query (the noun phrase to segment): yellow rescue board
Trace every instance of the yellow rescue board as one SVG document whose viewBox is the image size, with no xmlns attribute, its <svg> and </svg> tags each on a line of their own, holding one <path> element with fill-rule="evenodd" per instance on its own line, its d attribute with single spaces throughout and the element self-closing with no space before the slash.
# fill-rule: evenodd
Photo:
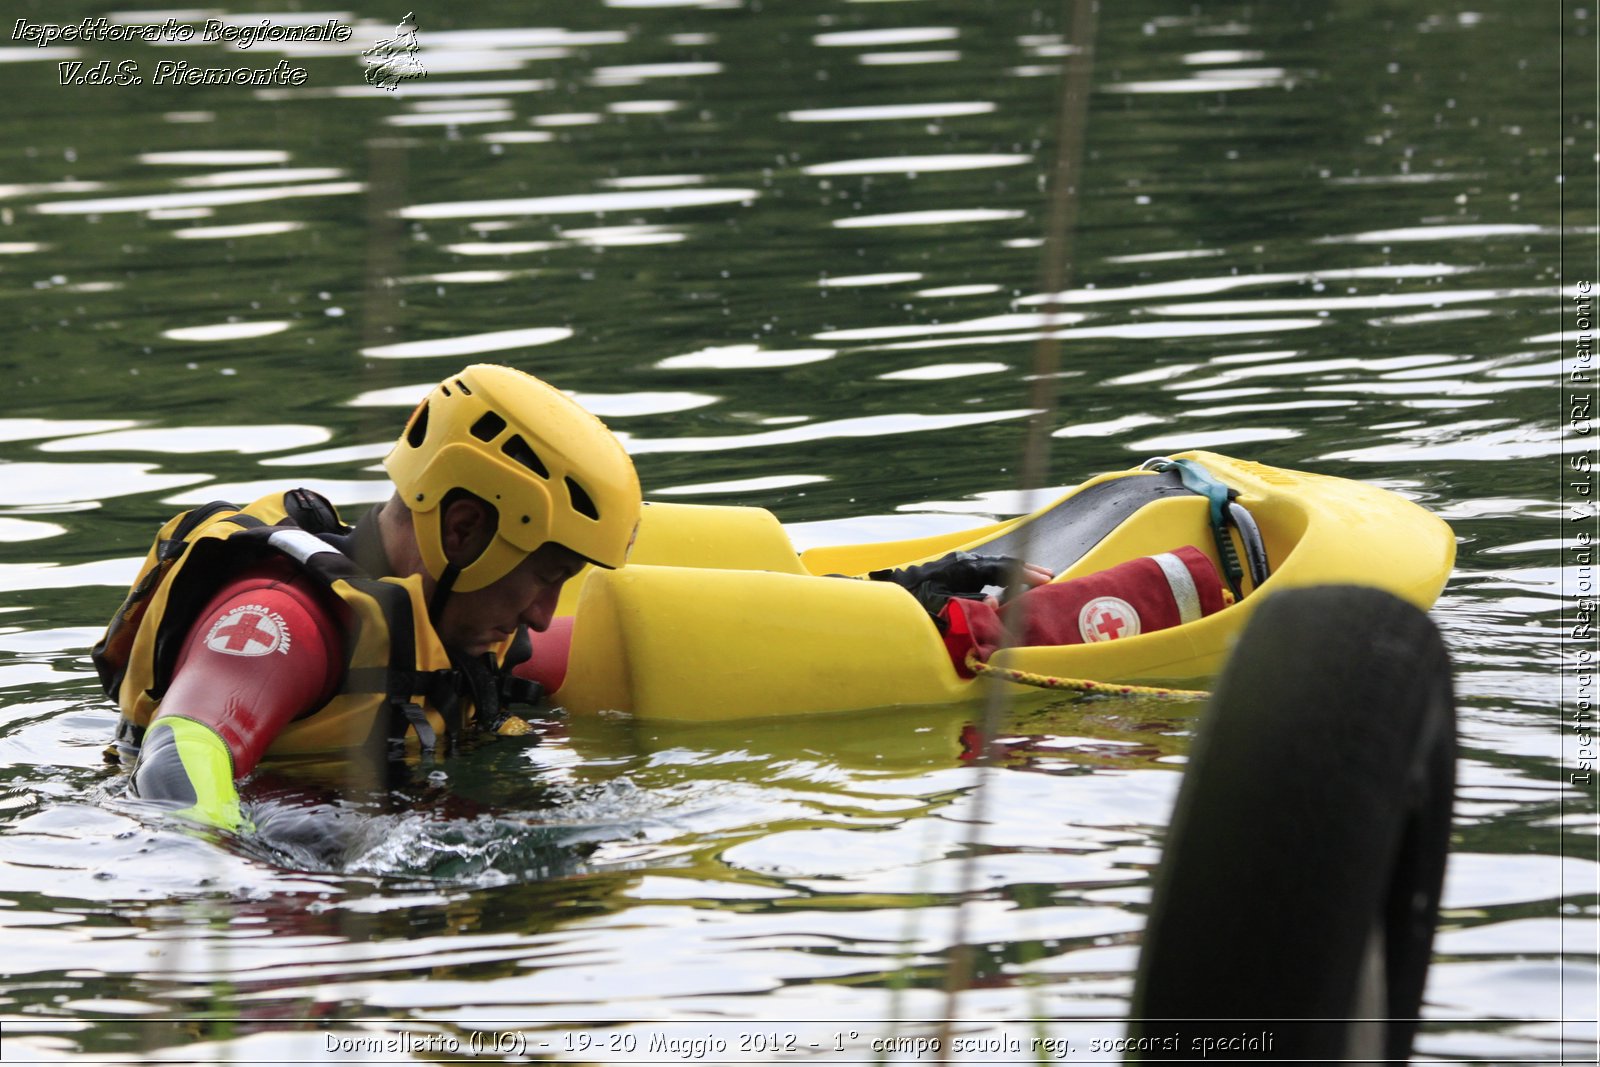
<svg viewBox="0 0 1600 1067">
<path fill-rule="evenodd" d="M 764 509 L 650 503 L 628 566 L 615 572 L 590 570 L 569 585 L 559 612 L 575 616 L 566 678 L 553 699 L 573 713 L 622 712 L 645 720 L 708 721 L 821 714 L 906 705 L 948 705 L 979 699 L 989 682 L 959 676 L 932 621 L 912 597 L 896 585 L 835 577 L 925 561 L 950 551 L 1025 546 L 1033 529 L 1047 549 L 1061 538 L 1062 521 L 1131 485 L 1122 479 L 1159 477 L 1147 471 L 1126 471 L 1094 477 L 1031 515 L 972 530 L 906 541 L 817 548 L 798 555 L 777 519 Z M 1256 590 L 1246 581 L 1241 601 L 1199 621 L 1115 641 L 1001 650 L 990 662 L 1035 673 L 1130 684 L 1195 686 L 1213 678 L 1244 623 L 1264 597 L 1293 586 L 1338 583 L 1376 586 L 1427 608 L 1436 600 L 1454 563 L 1455 539 L 1446 523 L 1396 493 L 1360 482 L 1276 468 L 1205 452 L 1182 453 L 1232 489 L 1259 526 L 1272 574 Z M 1179 493 L 1151 500 L 1114 519 L 1104 534 L 1067 532 L 1078 540 L 1066 565 L 1030 552 L 1030 559 L 1058 570 L 1058 580 L 1102 570 L 1129 559 L 1193 545 L 1218 560 L 1204 497 Z"/>
</svg>

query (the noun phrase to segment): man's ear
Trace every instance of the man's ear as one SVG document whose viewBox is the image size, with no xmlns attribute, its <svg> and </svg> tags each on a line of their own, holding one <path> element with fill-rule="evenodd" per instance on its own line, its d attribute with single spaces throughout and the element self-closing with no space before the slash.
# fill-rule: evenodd
<svg viewBox="0 0 1600 1067">
<path fill-rule="evenodd" d="M 494 534 L 493 523 L 489 510 L 482 502 L 470 497 L 461 497 L 447 504 L 442 519 L 442 534 L 443 548 L 447 558 L 457 566 L 464 567 L 474 561 L 488 545 Z"/>
</svg>

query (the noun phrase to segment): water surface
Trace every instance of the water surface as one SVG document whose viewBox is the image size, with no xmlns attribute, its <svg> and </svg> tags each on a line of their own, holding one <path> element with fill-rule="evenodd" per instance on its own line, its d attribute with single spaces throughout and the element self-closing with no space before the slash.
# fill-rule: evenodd
<svg viewBox="0 0 1600 1067">
<path fill-rule="evenodd" d="M 1034 343 L 1049 326 L 1039 272 L 1064 38 L 1055 8 L 1022 4 L 610 0 L 556 6 L 489 2 L 420 16 L 422 78 L 385 93 L 365 83 L 358 52 L 393 34 L 402 12 L 232 2 L 192 17 L 352 26 L 348 44 L 5 44 L 0 243 L 9 336 L 0 448 L 0 1003 L 6 1053 L 87 1062 L 182 1047 L 199 1059 L 322 1056 L 325 1036 L 288 1023 L 326 1019 L 337 1033 L 469 1034 L 519 1025 L 563 1058 L 622 1062 L 626 1040 L 783 1020 L 834 1020 L 865 1037 L 917 1034 L 951 1010 L 941 990 L 964 876 L 977 878 L 963 936 L 977 947 L 975 986 L 954 1008 L 972 1036 L 1007 1034 L 1006 1019 L 1114 1019 L 1125 1012 L 1144 905 L 1197 709 L 1097 703 L 1018 707 L 1004 726 L 1012 757 L 985 781 L 982 859 L 962 873 L 977 797 L 958 712 L 870 715 L 848 723 L 680 728 L 551 719 L 534 742 L 500 742 L 392 777 L 325 765 L 269 765 L 245 789 L 261 833 L 217 843 L 168 827 L 127 801 L 102 755 L 113 722 L 86 655 L 160 520 L 190 504 L 308 484 L 353 512 L 386 495 L 379 461 L 428 383 L 476 358 L 507 361 L 556 381 L 609 421 L 634 452 L 648 497 L 772 507 L 802 544 L 949 530 L 1021 509 L 1016 484 Z M 1421 2 L 1318 6 L 1138 0 L 1103 6 L 1061 351 L 1051 485 L 1192 446 L 1374 482 L 1446 517 L 1460 538 L 1459 565 L 1434 614 L 1457 660 L 1463 748 L 1453 857 L 1421 1048 L 1435 1058 L 1548 1059 L 1595 1045 L 1595 794 L 1573 786 L 1559 723 L 1562 330 L 1595 218 L 1561 202 L 1559 129 L 1592 141 L 1593 92 L 1557 93 L 1563 34 L 1572 84 L 1594 85 L 1590 15 L 1490 0 L 1469 13 Z M 301 67 L 306 83 L 282 88 L 58 85 L 57 61 Z M 153 20 L 155 13 L 23 2 L 17 18 Z"/>
</svg>

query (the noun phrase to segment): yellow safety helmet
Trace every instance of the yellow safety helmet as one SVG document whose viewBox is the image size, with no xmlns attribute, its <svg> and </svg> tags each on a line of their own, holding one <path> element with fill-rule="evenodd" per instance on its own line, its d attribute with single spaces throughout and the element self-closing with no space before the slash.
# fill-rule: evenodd
<svg viewBox="0 0 1600 1067">
<path fill-rule="evenodd" d="M 499 514 L 496 535 L 482 553 L 455 576 L 453 589 L 464 592 L 490 585 L 547 542 L 557 543 L 604 568 L 622 567 L 631 546 L 641 514 L 641 490 L 633 464 L 620 442 L 598 419 L 565 394 L 537 378 L 510 367 L 478 363 L 444 380 L 419 404 L 384 465 L 410 510 L 424 565 L 437 581 L 451 569 L 442 546 L 440 505 L 452 489 L 466 490 L 494 506 Z"/>
</svg>

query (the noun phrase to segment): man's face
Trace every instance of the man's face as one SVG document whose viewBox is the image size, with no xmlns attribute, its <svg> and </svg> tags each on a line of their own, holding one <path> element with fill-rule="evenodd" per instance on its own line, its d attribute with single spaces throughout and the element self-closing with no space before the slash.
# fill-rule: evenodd
<svg viewBox="0 0 1600 1067">
<path fill-rule="evenodd" d="M 514 633 L 520 623 L 535 631 L 544 631 L 552 620 L 562 586 L 586 564 L 582 557 L 559 545 L 547 543 L 500 579 L 478 590 L 451 594 L 436 624 L 439 635 L 446 645 L 466 654 L 481 654 Z"/>
</svg>

